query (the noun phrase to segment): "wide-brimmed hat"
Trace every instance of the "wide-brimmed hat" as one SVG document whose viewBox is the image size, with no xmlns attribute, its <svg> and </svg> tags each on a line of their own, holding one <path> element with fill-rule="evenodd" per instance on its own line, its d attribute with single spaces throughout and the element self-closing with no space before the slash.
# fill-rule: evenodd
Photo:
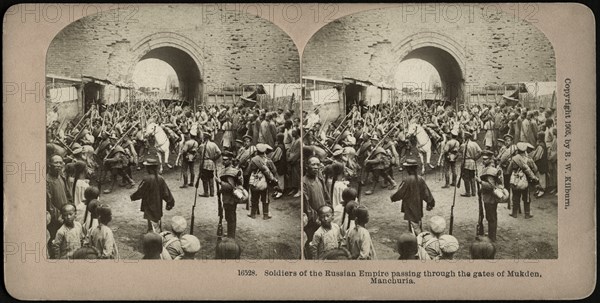
<svg viewBox="0 0 600 303">
<path fill-rule="evenodd" d="M 414 159 L 407 159 L 402 165 L 405 167 L 414 167 L 418 166 L 418 162 Z"/>
<path fill-rule="evenodd" d="M 463 134 L 466 138 L 467 136 L 472 137 L 472 134 L 471 133 L 467 131 L 463 131 Z"/>
<path fill-rule="evenodd" d="M 244 143 L 242 139 L 236 139 L 235 142 L 238 143 L 243 144 Z"/>
<path fill-rule="evenodd" d="M 160 163 L 157 159 L 151 158 L 146 160 L 143 163 L 144 166 L 159 166 L 160 164 Z"/>
<path fill-rule="evenodd" d="M 511 140 L 515 138 L 513 136 L 509 134 L 505 134 L 503 137 L 504 139 L 509 138 L 510 138 Z"/>
<path fill-rule="evenodd" d="M 253 137 L 249 135 L 245 135 L 241 138 L 245 140 L 246 139 L 248 139 L 252 141 L 253 139 Z"/>
</svg>

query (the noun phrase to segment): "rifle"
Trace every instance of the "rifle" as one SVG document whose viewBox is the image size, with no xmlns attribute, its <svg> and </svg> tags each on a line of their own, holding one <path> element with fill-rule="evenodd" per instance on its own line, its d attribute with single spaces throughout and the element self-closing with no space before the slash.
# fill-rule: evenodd
<svg viewBox="0 0 600 303">
<path fill-rule="evenodd" d="M 384 141 L 384 139 L 388 137 L 398 126 L 399 125 L 396 125 L 385 134 L 375 146 L 369 153 L 365 159 L 365 161 L 369 159 L 370 159 L 373 154 L 377 149 Z M 365 165 L 363 162 L 358 173 L 359 183 L 358 181 L 357 196 L 357 200 L 360 204 L 360 200 L 362 185 L 362 175 Z"/>
<path fill-rule="evenodd" d="M 467 146 L 469 141 L 468 138 L 465 144 L 465 150 L 463 154 L 463 161 L 461 165 L 461 171 L 456 185 L 454 189 L 453 198 L 453 202 L 451 207 L 451 211 L 449 227 L 449 234 L 452 235 L 454 219 L 454 209 L 455 205 L 457 188 L 459 188 L 462 177 L 462 173 L 464 169 L 466 160 L 466 154 Z"/>
<path fill-rule="evenodd" d="M 484 228 L 483 224 L 484 214 L 484 209 L 481 192 L 479 182 L 476 182 L 476 188 L 478 192 L 478 196 L 479 214 L 478 222 L 476 230 L 476 235 L 479 236 L 483 236 L 484 234 Z M 476 168 L 475 173 L 476 179 L 477 177 L 477 170 Z"/>
<path fill-rule="evenodd" d="M 136 123 L 129 128 L 123 135 L 113 146 L 106 155 L 104 159 L 105 161 L 108 157 L 116 147 L 117 146 L 120 144 L 123 139 L 127 136 L 129 132 L 131 132 L 138 123 L 137 121 Z"/>
<path fill-rule="evenodd" d="M 223 219 L 223 207 L 221 195 L 220 191 L 221 189 L 220 184 L 220 180 L 217 180 L 216 185 L 217 193 L 216 193 L 218 205 L 218 216 L 219 218 L 217 230 L 217 241 L 220 242 L 222 238 L 223 234 L 223 227 L 222 223 Z M 219 178 L 217 169 L 215 172 L 216 177 Z"/>
<path fill-rule="evenodd" d="M 197 201 L 198 194 L 198 190 L 200 178 L 202 173 L 201 172 L 203 167 L 206 150 L 207 142 L 209 141 L 206 141 L 204 145 L 200 167 L 197 180 L 195 184 L 195 189 L 194 202 L 192 208 L 191 218 L 190 229 L 190 234 L 193 235 L 194 224 L 195 218 L 195 209 Z"/>
</svg>

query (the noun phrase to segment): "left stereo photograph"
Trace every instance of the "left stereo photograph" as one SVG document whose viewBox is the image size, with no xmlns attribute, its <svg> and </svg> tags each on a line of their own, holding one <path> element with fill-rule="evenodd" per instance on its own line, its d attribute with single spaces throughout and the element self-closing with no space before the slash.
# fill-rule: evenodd
<svg viewBox="0 0 600 303">
<path fill-rule="evenodd" d="M 158 259 L 169 260 L 192 259 L 301 259 L 301 212 L 300 167 L 301 159 L 300 57 L 297 47 L 289 36 L 268 20 L 239 12 L 223 11 L 201 5 L 132 5 L 118 9 L 87 16 L 68 25 L 54 38 L 47 51 L 46 64 L 46 154 L 47 158 L 46 203 L 48 257 L 55 259 Z"/>
</svg>

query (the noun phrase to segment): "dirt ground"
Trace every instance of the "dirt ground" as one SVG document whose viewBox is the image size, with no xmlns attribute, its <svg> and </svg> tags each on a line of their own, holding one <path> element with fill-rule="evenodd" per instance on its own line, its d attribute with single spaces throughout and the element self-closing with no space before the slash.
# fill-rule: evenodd
<svg viewBox="0 0 600 303">
<path fill-rule="evenodd" d="M 534 197 L 532 192 L 531 213 L 534 218 L 524 219 L 524 213 L 515 218 L 509 216 L 511 210 L 507 209 L 507 204 L 499 204 L 497 209 L 498 223 L 496 249 L 496 259 L 558 259 L 557 225 L 558 221 L 557 208 L 558 199 L 556 195 L 551 195 L 547 193 L 539 199 Z M 391 203 L 390 197 L 396 190 L 383 189 L 378 186 L 373 195 L 361 195 L 361 203 L 369 208 L 370 220 L 367 226 L 374 243 L 378 259 L 397 259 L 398 255 L 395 250 L 397 237 L 402 233 L 408 231 L 407 221 L 403 219 L 404 215 L 400 210 L 401 202 Z M 469 244 L 475 240 L 478 217 L 478 197 L 461 197 L 460 193 L 464 193 L 464 183 L 456 192 L 456 201 L 454 211 L 454 220 L 453 235 L 458 239 L 460 247 L 454 259 L 469 259 Z M 424 209 L 423 230 L 429 230 L 427 223 L 432 216 L 441 216 L 445 218 L 447 223 L 446 234 L 448 231 L 454 188 L 441 189 L 444 183 L 439 167 L 432 170 L 427 168 L 424 177 L 436 202 L 435 208 L 429 212 Z M 394 172 L 394 178 L 398 183 L 406 176 L 406 172 L 401 172 L 396 168 Z M 488 225 L 484 218 L 484 229 L 487 235 Z M 413 152 L 413 158 L 418 158 L 417 154 Z M 438 154 L 431 158 L 437 160 Z M 362 188 L 370 188 L 369 185 Z"/>
<path fill-rule="evenodd" d="M 285 197 L 275 200 L 271 198 L 270 211 L 273 219 L 263 220 L 261 215 L 254 219 L 249 218 L 245 205 L 238 205 L 236 239 L 242 248 L 242 259 L 299 259 L 301 254 L 300 245 L 300 198 Z M 113 220 L 109 225 L 113 230 L 121 258 L 126 259 L 139 259 L 143 258 L 141 243 L 141 238 L 147 229 L 147 221 L 143 219 L 143 214 L 140 210 L 141 201 L 131 201 L 129 196 L 137 189 L 129 189 L 120 187 L 109 194 L 101 194 L 100 201 L 109 205 L 113 210 Z M 198 197 L 195 211 L 194 234 L 200 239 L 201 249 L 196 255 L 196 259 L 214 259 L 217 240 L 218 210 L 216 197 Z M 169 169 L 165 166 L 163 175 L 175 199 L 175 207 L 169 211 L 163 210 L 163 230 L 170 230 L 170 221 L 173 216 L 183 216 L 188 222 L 186 233 L 188 233 L 195 192 L 195 187 L 179 188 L 182 183 L 181 178 L 180 168 Z M 138 183 L 147 172 L 142 167 L 142 171 L 133 171 L 134 180 Z M 225 233 L 227 227 L 225 219 L 223 219 L 223 226 Z M 202 184 L 197 192 L 202 193 Z M 103 189 L 107 188 L 108 184 L 103 184 Z M 174 163 L 174 157 L 169 162 Z M 198 169 L 198 164 L 196 164 L 196 174 Z"/>
</svg>

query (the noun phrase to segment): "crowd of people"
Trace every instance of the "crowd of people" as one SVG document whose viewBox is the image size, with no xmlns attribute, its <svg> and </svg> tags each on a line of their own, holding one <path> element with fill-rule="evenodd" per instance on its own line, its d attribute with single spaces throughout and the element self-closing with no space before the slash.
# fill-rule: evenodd
<svg viewBox="0 0 600 303">
<path fill-rule="evenodd" d="M 303 157 L 304 161 L 303 186 L 304 234 L 305 257 L 311 259 L 344 258 L 353 259 L 377 259 L 373 242 L 365 226 L 369 221 L 369 210 L 361 203 L 362 187 L 368 187 L 363 195 L 373 195 L 378 186 L 396 191 L 390 196 L 391 202 L 402 201 L 401 209 L 407 222 L 408 234 L 400 235 L 397 248 L 401 258 L 439 259 L 450 258 L 458 248 L 458 240 L 451 235 L 445 235 L 445 219 L 440 217 L 429 223 L 429 230 L 422 230 L 424 201 L 428 212 L 436 206 L 436 198 L 431 193 L 430 186 L 422 176 L 436 169 L 443 174 L 444 184 L 441 188 L 451 196 L 462 183 L 463 197 L 478 197 L 480 206 L 478 241 L 471 246 L 472 258 L 494 258 L 497 238 L 497 204 L 506 203 L 511 210 L 509 215 L 515 218 L 524 211 L 524 219 L 533 218 L 531 207 L 532 196 L 557 195 L 557 152 L 556 111 L 549 108 L 526 108 L 520 104 L 475 104 L 468 106 L 439 101 L 432 103 L 390 103 L 368 106 L 362 101 L 351 106 L 346 116 L 341 115 L 333 121 L 322 121 L 318 106 L 311 112 L 303 111 Z M 399 183 L 394 175 L 397 170 L 408 172 Z M 483 217 L 488 221 L 487 236 L 483 232 Z"/>
<path fill-rule="evenodd" d="M 223 105 L 201 106 L 195 110 L 180 102 L 172 102 L 167 106 L 164 102 L 134 101 L 105 105 L 101 102 L 92 104 L 86 112 L 69 121 L 61 117 L 57 106 L 47 114 L 47 157 L 48 161 L 47 196 L 47 234 L 50 258 L 74 258 L 96 254 L 98 258 L 118 258 L 118 252 L 111 229 L 107 227 L 112 217 L 110 205 L 111 195 L 117 186 L 138 189 L 129 196 L 132 201 L 141 200 L 140 209 L 148 223 L 147 233 L 143 238 L 144 258 L 183 259 L 192 258 L 200 248 L 199 240 L 193 235 L 184 233 L 185 228 L 181 217 L 173 217 L 170 231 L 162 231 L 163 206 L 168 211 L 174 207 L 176 202 L 162 174 L 164 167 L 181 170 L 181 189 L 196 187 L 196 196 L 207 198 L 218 196 L 220 223 L 223 215 L 227 224 L 225 239 L 219 242 L 223 256 L 237 256 L 227 251 L 239 246 L 235 240 L 238 204 L 245 204 L 252 219 L 262 214 L 265 221 L 273 217 L 268 207 L 271 200 L 284 196 L 300 197 L 300 162 L 301 156 L 300 119 L 294 110 L 274 109 L 270 111 L 257 107 Z M 147 174 L 136 181 L 132 172 L 146 167 Z M 157 248 L 158 238 L 163 249 L 171 251 L 170 256 Z M 174 161 L 169 161 L 169 154 L 177 155 Z"/>
</svg>

